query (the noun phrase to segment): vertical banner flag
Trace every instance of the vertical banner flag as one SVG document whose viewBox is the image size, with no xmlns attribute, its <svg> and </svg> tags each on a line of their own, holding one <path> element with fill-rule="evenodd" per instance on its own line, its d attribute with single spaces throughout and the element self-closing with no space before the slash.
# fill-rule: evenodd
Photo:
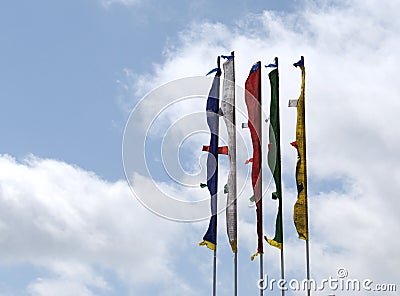
<svg viewBox="0 0 400 296">
<path fill-rule="evenodd" d="M 272 198 L 279 201 L 278 212 L 276 219 L 275 237 L 272 239 L 266 239 L 269 244 L 278 248 L 281 249 L 283 241 L 282 220 L 282 199 L 281 172 L 281 160 L 280 137 L 280 127 L 279 104 L 279 75 L 277 67 L 269 73 L 269 77 L 271 90 L 270 117 L 268 155 L 268 164 L 273 176 L 274 182 L 275 180 L 276 191 L 272 193 Z"/>
<path fill-rule="evenodd" d="M 251 176 L 254 195 L 254 199 L 256 203 L 257 228 L 258 242 L 257 253 L 252 256 L 252 261 L 259 254 L 263 253 L 262 206 L 262 188 L 261 155 L 261 80 L 261 62 L 256 62 L 252 67 L 245 83 L 245 101 L 248 112 L 248 126 L 250 130 L 253 149 L 253 158 L 248 162 L 252 162 L 252 171 Z"/>
<path fill-rule="evenodd" d="M 237 254 L 237 198 L 236 165 L 236 134 L 235 101 L 235 86 L 234 63 L 234 56 L 222 56 L 228 60 L 224 62 L 223 67 L 224 71 L 223 90 L 223 94 L 221 102 L 221 108 L 228 135 L 228 154 L 230 165 L 230 169 L 225 193 L 227 193 L 226 221 L 228 238 L 233 252 Z"/>
<path fill-rule="evenodd" d="M 297 150 L 298 156 L 296 168 L 296 180 L 298 195 L 297 201 L 294 206 L 294 222 L 300 239 L 308 240 L 308 212 L 307 189 L 307 180 L 306 157 L 306 143 L 305 136 L 306 138 L 305 127 L 305 72 L 304 61 L 303 57 L 300 61 L 294 64 L 295 67 L 300 67 L 302 80 L 301 83 L 301 89 L 299 98 L 297 102 L 297 111 L 296 134 L 296 142 L 291 143 Z"/>
<path fill-rule="evenodd" d="M 212 250 L 216 250 L 217 216 L 217 201 L 218 179 L 218 148 L 219 126 L 219 94 L 221 70 L 217 68 L 208 97 L 206 107 L 207 121 L 210 131 L 210 143 L 209 148 L 205 151 L 208 151 L 207 166 L 207 186 L 211 196 L 211 216 L 208 229 L 201 243 L 199 243 L 200 246 L 205 245 Z"/>
</svg>

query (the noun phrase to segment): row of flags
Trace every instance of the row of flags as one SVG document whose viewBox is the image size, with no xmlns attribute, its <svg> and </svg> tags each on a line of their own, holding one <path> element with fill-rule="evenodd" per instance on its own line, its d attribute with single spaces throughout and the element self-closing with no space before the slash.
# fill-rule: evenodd
<svg viewBox="0 0 400 296">
<path fill-rule="evenodd" d="M 218 67 L 209 72 L 215 74 L 206 104 L 207 123 L 210 130 L 210 144 L 202 149 L 208 152 L 207 165 L 207 187 L 211 197 L 211 216 L 208 228 L 200 245 L 204 245 L 214 251 L 214 265 L 216 256 L 217 236 L 217 201 L 218 179 L 218 160 L 219 154 L 227 154 L 229 159 L 230 167 L 227 184 L 223 192 L 227 194 L 226 220 L 228 238 L 233 252 L 237 257 L 237 192 L 236 169 L 236 133 L 235 102 L 235 80 L 234 57 L 233 51 L 230 56 L 220 56 L 226 60 L 223 64 L 224 77 L 223 81 L 221 105 L 220 104 L 220 78 L 222 73 L 220 66 L 220 57 L 218 57 Z M 275 57 L 275 62 L 264 67 L 274 68 L 268 74 L 271 90 L 269 126 L 269 140 L 267 156 L 268 164 L 274 179 L 275 189 L 271 197 L 278 202 L 278 210 L 275 225 L 275 234 L 273 238 L 267 238 L 263 233 L 262 192 L 262 158 L 265 153 L 262 149 L 262 126 L 263 122 L 261 117 L 262 105 L 261 89 L 262 71 L 261 61 L 252 66 L 245 83 L 245 101 L 248 113 L 248 121 L 247 125 L 250 131 L 253 151 L 253 155 L 247 162 L 252 164 L 251 175 L 251 180 L 256 208 L 257 234 L 257 252 L 252 256 L 252 260 L 261 254 L 260 263 L 260 278 L 262 274 L 262 259 L 264 238 L 272 246 L 281 249 L 283 271 L 283 236 L 282 203 L 281 165 L 279 91 L 279 76 L 278 59 Z M 305 75 L 304 58 L 293 65 L 301 68 L 301 89 L 299 99 L 290 101 L 289 106 L 297 107 L 296 141 L 291 144 L 297 149 L 296 181 L 298 193 L 298 197 L 294 207 L 294 223 L 300 239 L 304 239 L 308 243 L 307 175 L 306 164 L 305 117 Z M 228 147 L 218 147 L 219 123 L 220 116 L 224 119 L 228 134 Z"/>
</svg>

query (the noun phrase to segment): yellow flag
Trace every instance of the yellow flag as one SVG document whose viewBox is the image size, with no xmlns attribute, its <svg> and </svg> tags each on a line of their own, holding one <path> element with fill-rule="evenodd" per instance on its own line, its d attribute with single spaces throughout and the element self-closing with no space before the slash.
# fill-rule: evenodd
<svg viewBox="0 0 400 296">
<path fill-rule="evenodd" d="M 307 191 L 307 177 L 306 154 L 306 143 L 305 120 L 305 71 L 303 59 L 294 65 L 296 66 L 300 66 L 302 77 L 301 90 L 299 98 L 297 102 L 297 112 L 296 135 L 296 142 L 291 144 L 297 149 L 298 155 L 296 170 L 296 180 L 298 193 L 298 197 L 294 207 L 294 222 L 300 239 L 308 240 L 308 214 Z"/>
</svg>

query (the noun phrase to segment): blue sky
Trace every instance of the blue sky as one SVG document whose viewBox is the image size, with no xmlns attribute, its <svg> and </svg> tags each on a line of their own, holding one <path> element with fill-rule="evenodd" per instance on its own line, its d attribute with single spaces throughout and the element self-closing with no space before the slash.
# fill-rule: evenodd
<svg viewBox="0 0 400 296">
<path fill-rule="evenodd" d="M 2 104 L 0 117 L 0 295 L 197 295 L 210 295 L 211 252 L 197 246 L 206 229 L 207 221 L 196 223 L 176 223 L 162 218 L 145 209 L 134 197 L 125 179 L 121 153 L 123 132 L 130 112 L 145 94 L 165 83 L 184 77 L 203 75 L 215 65 L 215 56 L 235 50 L 237 83 L 242 86 L 251 65 L 258 60 L 268 64 L 276 55 L 280 58 L 281 80 L 282 156 L 284 172 L 286 267 L 288 278 L 304 279 L 304 243 L 297 239 L 292 221 L 292 207 L 296 197 L 293 178 L 296 155 L 288 143 L 294 140 L 295 110 L 287 108 L 287 100 L 299 95 L 300 73 L 290 65 L 302 55 L 306 56 L 307 74 L 306 91 L 307 107 L 312 275 L 317 279 L 335 276 L 338 268 L 348 268 L 351 278 L 369 278 L 378 283 L 394 283 L 400 288 L 398 266 L 400 241 L 395 235 L 398 224 L 400 167 L 398 129 L 399 92 L 396 64 L 400 57 L 398 3 L 388 0 L 286 1 L 172 1 L 164 2 L 136 0 L 72 0 L 68 1 L 10 1 L 0 4 L 0 96 Z M 248 260 L 255 249 L 254 208 L 247 207 L 251 189 L 247 178 L 247 167 L 241 166 L 239 178 L 244 187 L 239 204 L 240 294 L 256 294 L 257 264 Z M 204 198 L 205 192 L 190 186 L 182 186 L 163 176 L 155 145 L 153 163 L 156 175 L 153 181 L 138 168 L 132 170 L 132 188 L 138 195 L 155 196 L 160 192 L 185 198 Z M 224 229 L 224 215 L 220 215 L 218 295 L 232 295 L 232 259 Z M 181 160 L 185 169 L 195 173 L 204 162 L 200 148 L 206 138 L 204 134 L 194 138 L 184 147 Z M 201 104 L 197 101 L 166 112 L 163 124 L 177 123 L 179 118 L 196 111 Z M 266 246 L 266 271 L 273 277 L 279 276 L 278 252 Z M 276 204 L 267 197 L 265 204 L 265 233 L 272 235 Z M 173 139 L 185 131 L 203 127 L 205 122 L 177 125 Z M 238 161 L 248 159 L 249 134 L 241 130 L 244 145 L 239 153 Z M 202 172 L 194 176 L 182 176 L 184 184 L 198 184 L 204 177 Z M 160 142 L 165 126 L 153 131 L 148 140 L 155 144 Z M 148 120 L 150 114 L 139 113 L 138 125 Z M 264 98 L 269 96 L 268 80 L 264 75 Z M 140 138 L 146 132 L 139 129 L 130 136 Z M 221 175 L 227 173 L 226 160 L 221 167 Z M 173 141 L 166 146 L 166 151 L 174 151 Z M 153 106 L 162 109 L 164 100 Z M 336 296 L 350 293 L 336 291 Z M 288 295 L 305 294 L 291 291 Z M 330 290 L 315 294 L 326 295 Z"/>
<path fill-rule="evenodd" d="M 255 5 L 257 1 L 242 3 L 201 1 L 194 3 L 184 1 L 168 2 L 149 1 L 126 5 L 117 2 L 106 6 L 99 0 L 87 1 L 15 1 L 1 4 L 2 67 L 1 78 L 4 83 L 0 95 L 7 103 L 7 108 L 3 108 L 1 116 L 3 143 L 1 152 L 21 156 L 31 153 L 40 156 L 64 160 L 94 171 L 107 179 L 115 180 L 123 177 L 120 157 L 122 130 L 127 116 L 117 103 L 118 89 L 116 82 L 123 75 L 123 69 L 132 69 L 137 73 L 148 73 L 153 63 L 163 62 L 163 50 L 168 42 L 177 42 L 177 34 L 192 23 L 208 20 L 232 24 L 242 13 L 257 13 L 267 8 L 282 9 L 291 9 L 289 1 L 266 5 Z"/>
</svg>

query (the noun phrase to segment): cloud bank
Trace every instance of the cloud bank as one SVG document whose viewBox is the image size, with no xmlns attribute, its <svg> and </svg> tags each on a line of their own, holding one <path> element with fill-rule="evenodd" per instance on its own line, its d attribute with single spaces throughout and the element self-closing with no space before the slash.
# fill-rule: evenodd
<svg viewBox="0 0 400 296">
<path fill-rule="evenodd" d="M 160 219 L 147 211 L 133 198 L 125 181 L 110 183 L 102 180 L 93 173 L 63 162 L 31 156 L 20 161 L 3 154 L 0 158 L 0 209 L 1 249 L 3 254 L 1 261 L 5 264 L 30 264 L 42 267 L 49 271 L 52 276 L 37 279 L 30 284 L 28 289 L 32 295 L 71 295 L 73 290 L 75 295 L 96 295 L 91 289 L 99 290 L 109 295 L 113 288 L 99 270 L 109 270 L 136 289 L 144 283 L 150 284 L 154 279 L 154 275 L 162 274 L 161 282 L 179 284 L 175 279 L 172 263 L 173 256 L 170 252 L 175 245 L 174 239 L 180 231 L 172 222 L 163 221 L 163 232 L 159 228 Z"/>
</svg>

